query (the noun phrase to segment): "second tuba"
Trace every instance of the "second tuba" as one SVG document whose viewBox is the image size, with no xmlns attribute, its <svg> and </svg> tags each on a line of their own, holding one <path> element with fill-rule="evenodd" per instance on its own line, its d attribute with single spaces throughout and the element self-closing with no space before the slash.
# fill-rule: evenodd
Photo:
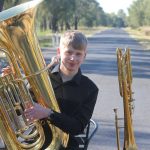
<svg viewBox="0 0 150 150">
<path fill-rule="evenodd" d="M 36 12 L 38 4 L 42 3 L 42 0 L 32 0 L 32 1 L 24 3 L 4 11 L 0 13 L 0 47 L 1 51 L 5 53 L 8 59 L 10 64 L 13 68 L 15 74 L 10 74 L 0 78 L 0 133 L 6 145 L 8 150 L 31 150 L 40 149 L 43 145 L 45 138 L 44 133 L 42 127 L 42 122 L 37 120 L 37 121 L 31 123 L 27 123 L 25 118 L 23 112 L 27 107 L 31 107 L 33 104 L 32 98 L 29 91 L 24 82 L 25 79 L 27 79 L 38 102 L 45 107 L 50 108 L 57 112 L 60 112 L 57 101 L 55 97 L 53 89 L 50 80 L 48 72 L 46 68 L 46 64 L 39 46 L 37 38 L 35 33 L 35 29 L 34 25 Z M 66 146 L 68 141 L 69 136 L 58 128 L 47 121 L 52 132 L 52 140 L 47 148 L 47 149 L 52 150 L 58 150 L 61 144 L 62 145 Z M 22 76 L 22 71 L 25 75 L 25 77 Z"/>
</svg>

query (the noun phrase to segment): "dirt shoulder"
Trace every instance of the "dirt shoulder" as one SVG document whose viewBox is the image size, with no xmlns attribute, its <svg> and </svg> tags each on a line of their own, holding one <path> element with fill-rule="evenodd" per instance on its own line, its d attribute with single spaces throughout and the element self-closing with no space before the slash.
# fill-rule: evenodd
<svg viewBox="0 0 150 150">
<path fill-rule="evenodd" d="M 150 27 L 140 27 L 136 29 L 127 28 L 123 29 L 128 32 L 132 37 L 136 39 L 144 46 L 146 50 L 150 50 Z"/>
</svg>

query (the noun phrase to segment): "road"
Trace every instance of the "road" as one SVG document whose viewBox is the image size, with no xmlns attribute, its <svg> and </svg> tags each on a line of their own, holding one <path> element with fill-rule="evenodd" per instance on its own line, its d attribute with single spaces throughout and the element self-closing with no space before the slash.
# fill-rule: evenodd
<svg viewBox="0 0 150 150">
<path fill-rule="evenodd" d="M 133 115 L 133 126 L 135 135 L 136 143 L 138 147 L 138 150 L 150 150 L 150 119 L 149 115 L 150 111 L 149 106 L 150 108 L 150 100 L 149 96 L 150 88 L 150 50 L 146 50 L 134 39 L 129 36 L 124 30 L 118 29 L 111 29 L 98 33 L 92 37 L 89 38 L 88 54 L 85 62 L 82 67 L 84 73 L 94 80 L 99 88 L 99 93 L 98 98 L 94 112 L 94 113 L 92 118 L 97 122 L 99 126 L 98 130 L 96 134 L 90 143 L 89 150 L 117 150 L 116 138 L 115 129 L 115 117 L 113 109 L 118 107 L 118 116 L 122 118 L 123 116 L 123 101 L 119 94 L 119 89 L 117 71 L 117 67 L 116 48 L 123 48 L 121 49 L 130 48 L 131 50 L 131 60 L 133 72 L 133 79 L 132 88 L 134 92 L 133 96 L 135 100 L 134 103 L 135 108 Z M 123 145 L 123 129 L 121 129 L 121 150 Z M 123 121 L 121 121 L 119 126 L 123 126 Z"/>
</svg>

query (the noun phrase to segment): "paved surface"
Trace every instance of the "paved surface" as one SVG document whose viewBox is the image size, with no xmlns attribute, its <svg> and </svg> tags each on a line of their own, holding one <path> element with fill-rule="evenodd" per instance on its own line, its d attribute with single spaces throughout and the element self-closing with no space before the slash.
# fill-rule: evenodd
<svg viewBox="0 0 150 150">
<path fill-rule="evenodd" d="M 135 100 L 134 104 L 135 106 L 133 117 L 134 129 L 135 137 L 138 148 L 138 150 L 150 150 L 150 119 L 149 115 L 150 111 L 150 100 L 149 96 L 150 88 L 150 50 L 146 51 L 137 41 L 132 38 L 124 31 L 120 29 L 113 29 L 101 32 L 88 39 L 89 40 L 88 53 L 86 60 L 82 67 L 83 72 L 95 81 L 100 90 L 94 113 L 92 118 L 97 122 L 99 126 L 98 130 L 96 134 L 91 141 L 88 150 L 117 150 L 116 137 L 115 130 L 115 118 L 113 109 L 118 107 L 118 116 L 122 118 L 123 116 L 123 101 L 119 94 L 119 87 L 118 82 L 117 67 L 116 48 L 127 48 L 127 47 L 131 49 L 131 57 L 133 72 L 133 81 L 132 88 L 134 92 L 133 96 Z M 43 53 L 47 61 L 49 61 L 51 55 L 55 55 L 55 51 L 51 51 L 44 50 Z M 123 129 L 121 129 L 121 149 L 123 149 Z M 123 125 L 123 122 L 120 122 L 120 125 Z"/>
<path fill-rule="evenodd" d="M 128 47 L 131 48 L 131 57 L 133 72 L 133 82 L 132 86 L 134 93 L 135 102 L 134 103 L 135 107 L 133 117 L 134 128 L 136 141 L 139 150 L 150 150 L 150 119 L 149 115 L 150 111 L 150 100 L 149 96 L 150 88 L 150 51 L 145 51 L 143 47 L 135 40 L 130 37 L 127 33 L 120 29 L 111 29 L 113 30 L 108 30 L 97 34 L 89 39 L 89 53 L 85 62 L 83 66 L 83 71 L 91 78 L 95 81 L 100 90 L 97 102 L 93 116 L 93 119 L 97 121 L 99 126 L 98 131 L 92 140 L 89 146 L 89 150 L 117 150 L 114 118 L 114 114 L 113 109 L 115 108 L 119 108 L 118 113 L 119 117 L 123 117 L 123 103 L 122 99 L 119 94 L 117 70 L 116 48 L 119 47 L 124 49 Z M 123 129 L 121 129 L 121 147 L 123 143 Z M 121 125 L 124 124 L 120 122 Z"/>
</svg>

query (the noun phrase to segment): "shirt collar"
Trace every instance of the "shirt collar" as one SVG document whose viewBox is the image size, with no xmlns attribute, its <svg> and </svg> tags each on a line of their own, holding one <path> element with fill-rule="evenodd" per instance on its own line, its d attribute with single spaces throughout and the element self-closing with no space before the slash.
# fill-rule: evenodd
<svg viewBox="0 0 150 150">
<path fill-rule="evenodd" d="M 59 66 L 61 65 L 57 64 L 52 70 L 51 73 L 58 73 L 59 71 Z"/>
<path fill-rule="evenodd" d="M 81 80 L 81 76 L 82 74 L 80 69 L 79 69 L 77 74 L 72 78 L 73 79 L 67 82 L 73 82 L 77 84 L 78 85 L 79 85 Z M 59 70 L 60 64 L 57 65 L 53 68 L 51 72 L 52 74 L 59 73 Z"/>
</svg>

